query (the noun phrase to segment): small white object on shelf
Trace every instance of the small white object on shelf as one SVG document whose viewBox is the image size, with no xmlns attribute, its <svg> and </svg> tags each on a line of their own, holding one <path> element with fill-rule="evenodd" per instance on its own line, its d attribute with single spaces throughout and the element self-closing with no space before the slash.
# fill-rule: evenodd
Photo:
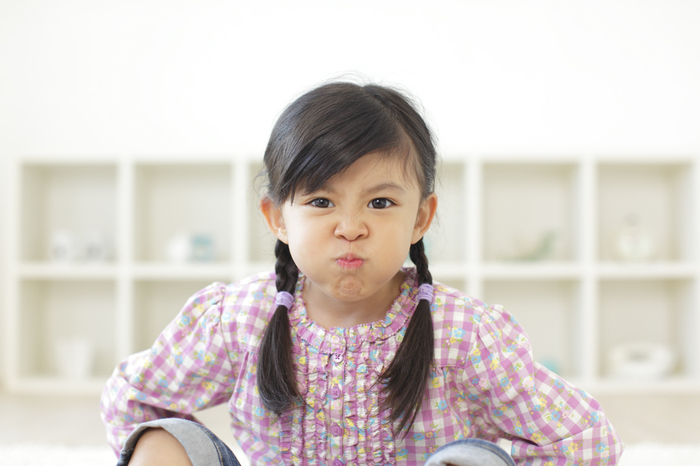
<svg viewBox="0 0 700 466">
<path fill-rule="evenodd" d="M 651 234 L 641 223 L 639 215 L 635 213 L 630 213 L 625 216 L 622 227 L 619 230 L 615 239 L 615 251 L 619 259 L 627 261 L 644 261 L 652 259 L 656 251 L 656 245 L 654 239 Z"/>
<path fill-rule="evenodd" d="M 91 231 L 82 235 L 78 235 L 68 230 L 55 230 L 50 237 L 49 257 L 52 262 L 63 263 L 70 263 L 82 261 L 94 263 L 103 263 L 109 261 L 112 256 L 112 249 L 106 234 L 100 231 Z"/>
<path fill-rule="evenodd" d="M 55 262 L 66 263 L 74 261 L 77 257 L 77 248 L 75 236 L 70 232 L 66 230 L 57 230 L 52 233 L 50 239 L 50 247 L 49 251 L 50 259 Z"/>
<path fill-rule="evenodd" d="M 614 347 L 609 354 L 610 375 L 615 379 L 638 380 L 658 380 L 669 376 L 673 370 L 676 362 L 676 357 L 674 351 L 666 345 L 652 342 L 639 341 L 622 344 Z"/>
<path fill-rule="evenodd" d="M 166 255 L 169 261 L 179 263 L 184 263 L 190 260 L 192 253 L 192 247 L 189 235 L 185 234 L 177 234 L 169 240 L 166 246 Z"/>
<path fill-rule="evenodd" d="M 111 257 L 112 249 L 106 235 L 99 231 L 93 231 L 84 235 L 82 243 L 82 256 L 86 261 L 96 263 L 107 262 Z"/>
</svg>

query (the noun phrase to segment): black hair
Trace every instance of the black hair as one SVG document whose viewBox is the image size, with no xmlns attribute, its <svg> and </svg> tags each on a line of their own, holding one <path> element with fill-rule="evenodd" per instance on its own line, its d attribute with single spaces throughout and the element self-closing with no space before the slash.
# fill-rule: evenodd
<svg viewBox="0 0 700 466">
<path fill-rule="evenodd" d="M 401 155 L 414 159 L 405 167 L 413 169 L 424 200 L 434 189 L 437 158 L 433 137 L 425 122 L 409 99 L 397 90 L 374 84 L 361 86 L 353 83 L 331 83 L 319 87 L 301 96 L 286 108 L 273 128 L 264 156 L 265 171 L 267 176 L 267 195 L 278 206 L 293 198 L 297 192 L 307 193 L 320 189 L 334 176 L 341 173 L 366 154 L 380 151 L 388 157 Z M 414 311 L 403 339 L 392 362 L 379 377 L 385 396 L 382 408 L 391 410 L 390 422 L 399 421 L 398 431 L 411 426 L 423 400 L 434 355 L 434 336 L 429 300 L 421 300 Z M 257 378 L 259 392 L 265 408 L 280 416 L 299 396 L 295 381 L 292 354 L 292 342 L 287 308 L 281 304 L 276 309 L 264 333 L 259 354 Z M 278 240 L 275 247 L 277 291 L 294 294 L 299 272 L 290 254 L 288 245 Z M 409 256 L 416 267 L 419 284 L 433 284 L 422 239 L 410 246 Z"/>
</svg>

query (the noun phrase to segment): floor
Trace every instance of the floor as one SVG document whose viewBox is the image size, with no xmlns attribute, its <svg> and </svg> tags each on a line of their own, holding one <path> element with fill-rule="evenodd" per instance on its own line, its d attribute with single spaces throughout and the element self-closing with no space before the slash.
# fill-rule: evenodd
<svg viewBox="0 0 700 466">
<path fill-rule="evenodd" d="M 0 391 L 0 444 L 30 443 L 97 446 L 106 445 L 104 424 L 100 421 L 99 396 L 41 396 L 9 394 Z M 228 443 L 231 437 L 228 431 L 227 414 L 224 405 L 198 413 L 197 418 Z"/>
<path fill-rule="evenodd" d="M 53 397 L 8 394 L 0 391 L 0 444 L 33 443 L 75 445 L 105 445 L 104 428 L 100 419 L 98 397 L 57 396 Z M 684 394 L 660 397 L 647 395 L 619 395 L 597 396 L 625 444 L 648 442 L 700 444 L 700 394 Z M 228 443 L 232 440 L 227 428 L 227 417 L 224 406 L 200 412 L 198 418 Z"/>
</svg>

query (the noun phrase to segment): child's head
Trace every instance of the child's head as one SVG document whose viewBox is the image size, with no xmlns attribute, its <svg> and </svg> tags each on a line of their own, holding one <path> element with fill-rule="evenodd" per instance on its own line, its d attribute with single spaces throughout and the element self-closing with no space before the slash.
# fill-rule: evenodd
<svg viewBox="0 0 700 466">
<path fill-rule="evenodd" d="M 401 198 L 392 212 L 404 212 L 404 227 L 382 241 L 391 246 L 400 237 L 406 248 L 390 256 L 391 262 L 370 259 L 370 263 L 381 264 L 383 274 L 365 274 L 371 278 L 370 289 L 377 289 L 397 274 L 410 245 L 409 256 L 416 266 L 419 283 L 432 284 L 422 238 L 432 219 L 437 201 L 433 192 L 436 167 L 436 152 L 429 129 L 408 99 L 395 90 L 375 85 L 360 86 L 348 83 L 335 83 L 319 87 L 298 98 L 282 113 L 273 130 L 264 158 L 268 181 L 267 192 L 261 204 L 269 225 L 278 238 L 275 249 L 278 292 L 294 293 L 299 271 L 292 255 L 308 267 L 302 249 L 290 250 L 285 223 L 281 220 L 283 210 L 305 209 L 309 201 L 315 209 L 319 190 L 323 204 L 332 203 L 326 196 L 334 199 L 336 186 L 350 186 L 351 191 L 376 174 L 373 170 L 378 167 L 391 172 L 391 176 L 376 176 L 378 186 L 385 184 L 404 187 L 411 195 L 413 210 L 407 214 Z M 428 300 L 421 300 L 412 317 L 403 342 L 392 363 L 382 375 L 382 381 L 387 384 L 387 406 L 392 409 L 392 420 L 402 417 L 401 426 L 412 421 L 422 398 L 433 354 L 433 333 Z M 279 414 L 298 396 L 291 357 L 291 341 L 286 304 L 278 307 L 265 332 L 259 356 L 258 385 L 266 407 Z M 389 228 L 386 218 L 372 208 L 366 223 L 380 219 L 376 233 Z M 313 230 L 316 225 L 311 221 L 321 215 L 313 212 L 302 230 Z M 377 199 L 380 209 L 387 198 L 378 190 Z M 361 173 L 351 184 L 346 180 L 356 174 Z M 412 371 L 404 370 L 407 364 L 411 365 Z M 367 199 L 357 205 L 366 205 Z M 368 189 L 373 190 L 371 180 Z"/>
</svg>

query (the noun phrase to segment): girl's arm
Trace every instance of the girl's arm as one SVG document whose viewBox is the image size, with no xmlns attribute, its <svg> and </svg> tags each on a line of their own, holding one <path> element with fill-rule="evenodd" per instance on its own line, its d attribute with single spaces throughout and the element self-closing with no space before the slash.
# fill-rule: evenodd
<svg viewBox="0 0 700 466">
<path fill-rule="evenodd" d="M 623 450 L 623 445 L 598 402 L 584 391 L 573 386 L 555 374 L 533 361 L 529 340 L 514 318 L 501 309 L 488 308 L 482 316 L 467 365 L 469 396 L 472 403 L 476 403 L 483 436 L 494 440 L 499 437 L 512 440 L 512 454 L 517 465 L 544 465 L 559 466 L 580 464 L 595 465 L 616 465 Z"/>
<path fill-rule="evenodd" d="M 225 402 L 229 399 L 234 385 L 231 381 L 233 371 L 222 329 L 222 311 L 226 287 L 221 283 L 215 283 L 192 296 L 177 316 L 164 330 L 150 349 L 130 356 L 115 369 L 104 390 L 101 401 L 102 418 L 106 425 L 108 441 L 117 454 L 128 436 L 140 423 L 164 417 L 180 417 L 193 419 L 192 412 Z"/>
</svg>

